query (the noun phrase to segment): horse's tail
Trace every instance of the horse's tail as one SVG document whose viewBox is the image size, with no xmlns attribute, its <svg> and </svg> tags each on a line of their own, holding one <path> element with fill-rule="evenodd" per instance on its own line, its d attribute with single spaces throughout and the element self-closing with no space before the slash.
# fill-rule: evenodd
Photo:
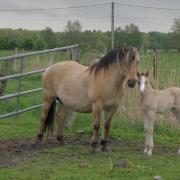
<svg viewBox="0 0 180 180">
<path fill-rule="evenodd" d="M 54 98 L 49 110 L 48 113 L 47 117 L 45 121 L 44 132 L 48 131 L 47 132 L 48 135 L 50 131 L 51 135 L 52 134 L 54 129 L 54 116 L 56 108 L 56 98 Z"/>
</svg>

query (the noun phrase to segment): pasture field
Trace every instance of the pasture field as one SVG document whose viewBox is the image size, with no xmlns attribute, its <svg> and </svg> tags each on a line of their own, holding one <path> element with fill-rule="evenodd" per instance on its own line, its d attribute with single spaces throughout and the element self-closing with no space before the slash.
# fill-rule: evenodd
<svg viewBox="0 0 180 180">
<path fill-rule="evenodd" d="M 172 114 L 166 114 L 155 123 L 154 132 L 154 140 L 155 148 L 153 157 L 148 157 L 143 154 L 144 142 L 143 123 L 142 116 L 138 107 L 138 101 L 139 97 L 137 88 L 131 90 L 126 88 L 126 94 L 118 113 L 113 117 L 110 133 L 110 146 L 107 152 L 102 152 L 98 149 L 93 153 L 90 147 L 89 142 L 92 132 L 92 122 L 90 114 L 78 114 L 76 120 L 71 129 L 65 129 L 65 139 L 68 144 L 64 146 L 58 146 L 55 135 L 48 138 L 42 145 L 35 142 L 39 124 L 40 110 L 36 110 L 11 118 L 0 120 L 0 179 L 24 179 L 86 179 L 103 179 L 152 180 L 154 176 L 160 176 L 166 180 L 180 180 L 180 156 L 176 155 L 177 150 L 180 145 L 180 129 L 176 126 L 178 122 L 170 120 Z M 160 52 L 158 66 L 158 77 L 156 81 L 156 87 L 163 88 L 174 85 L 180 86 L 180 54 L 172 52 Z M 22 80 L 22 90 L 27 90 L 33 88 L 37 88 L 41 86 L 41 75 L 33 75 Z M 41 102 L 41 93 L 31 95 L 26 95 L 20 99 L 21 109 Z M 0 114 L 14 110 L 15 106 L 15 99 L 0 102 Z M 148 68 L 152 70 L 151 54 L 142 55 L 142 61 L 140 65 L 140 69 Z M 8 83 L 6 94 L 16 91 L 16 81 L 11 79 Z M 116 164 L 121 161 L 127 161 L 127 167 L 121 168 Z"/>
</svg>

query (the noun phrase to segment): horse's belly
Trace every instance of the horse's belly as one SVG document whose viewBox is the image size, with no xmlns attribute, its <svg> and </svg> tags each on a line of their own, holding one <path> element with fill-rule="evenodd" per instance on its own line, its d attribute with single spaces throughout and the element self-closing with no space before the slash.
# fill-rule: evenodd
<svg viewBox="0 0 180 180">
<path fill-rule="evenodd" d="M 173 105 L 169 104 L 166 106 L 164 106 L 158 107 L 157 111 L 158 113 L 162 113 L 170 110 L 173 108 Z"/>
<path fill-rule="evenodd" d="M 88 98 L 89 97 L 84 94 L 81 94 L 81 92 L 77 94 L 68 93 L 64 92 L 62 92 L 58 94 L 58 96 L 62 102 L 67 108 L 73 110 L 71 111 L 80 112 L 86 112 L 84 113 L 92 112 L 92 105 Z"/>
<path fill-rule="evenodd" d="M 168 97 L 167 95 L 166 98 L 162 98 L 158 101 L 157 102 L 157 111 L 160 113 L 168 111 L 174 107 L 174 98 L 170 96 Z"/>
<path fill-rule="evenodd" d="M 73 111 L 78 112 L 84 113 L 88 113 L 92 112 L 92 105 L 89 103 L 85 102 L 81 103 L 78 101 L 73 101 L 69 102 L 67 101 L 63 101 L 63 103 L 65 106 Z"/>
</svg>

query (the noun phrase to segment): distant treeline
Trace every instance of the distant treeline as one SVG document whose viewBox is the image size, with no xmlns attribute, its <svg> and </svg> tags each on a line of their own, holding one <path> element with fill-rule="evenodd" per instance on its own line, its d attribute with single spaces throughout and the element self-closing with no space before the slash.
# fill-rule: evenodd
<svg viewBox="0 0 180 180">
<path fill-rule="evenodd" d="M 51 28 L 47 28 L 40 31 L 35 31 L 19 29 L 15 30 L 11 29 L 0 29 L 0 50 L 12 50 L 16 48 L 20 49 L 29 50 L 39 50 L 53 48 L 62 46 L 66 46 L 71 44 L 78 43 L 82 49 L 93 49 L 101 52 L 105 50 L 110 48 L 111 40 L 111 32 L 93 31 L 85 30 L 87 31 L 73 31 L 57 32 L 53 32 Z M 158 49 L 176 49 L 180 50 L 180 33 L 172 32 L 173 33 L 168 33 L 154 32 L 144 33 L 137 31 L 128 31 L 122 30 L 117 28 L 115 32 L 115 47 L 121 47 L 125 42 L 129 45 L 147 49 L 157 48 Z"/>
</svg>

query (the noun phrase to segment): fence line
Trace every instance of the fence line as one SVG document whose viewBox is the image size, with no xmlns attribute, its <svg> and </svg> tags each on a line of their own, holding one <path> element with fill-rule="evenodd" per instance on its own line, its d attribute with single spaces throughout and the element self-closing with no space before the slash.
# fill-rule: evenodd
<svg viewBox="0 0 180 180">
<path fill-rule="evenodd" d="M 57 52 L 70 50 L 71 54 L 71 59 L 74 61 L 76 61 L 78 57 L 78 49 L 79 45 L 77 44 L 73 45 L 64 47 L 51 49 L 27 53 L 10 56 L 0 58 L 0 62 L 5 61 L 15 61 L 19 60 L 20 62 L 19 72 L 18 74 L 10 75 L 5 75 L 2 77 L 0 77 L 0 82 L 2 81 L 6 81 L 10 79 L 18 79 L 17 86 L 17 92 L 12 94 L 4 95 L 0 97 L 0 101 L 16 97 L 16 111 L 0 115 L 0 119 L 8 118 L 8 117 L 12 116 L 38 108 L 42 107 L 42 104 L 40 104 L 28 107 L 29 108 L 20 109 L 19 106 L 20 105 L 19 101 L 19 97 L 23 95 L 32 94 L 36 92 L 38 92 L 42 90 L 42 88 L 37 88 L 25 91 L 21 91 L 21 81 L 22 77 L 28 76 L 30 75 L 44 72 L 46 68 L 41 69 L 27 72 L 23 73 L 23 71 L 24 61 L 27 60 L 23 58 L 28 57 L 30 57 L 45 54 Z"/>
</svg>

